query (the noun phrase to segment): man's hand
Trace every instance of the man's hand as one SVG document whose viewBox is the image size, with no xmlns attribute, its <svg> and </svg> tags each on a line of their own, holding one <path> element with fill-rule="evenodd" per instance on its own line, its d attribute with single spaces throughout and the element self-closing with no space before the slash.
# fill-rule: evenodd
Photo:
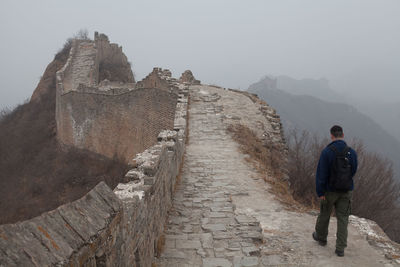
<svg viewBox="0 0 400 267">
<path fill-rule="evenodd" d="M 319 196 L 320 200 L 326 200 L 325 196 L 320 196 L 320 198 Z"/>
</svg>

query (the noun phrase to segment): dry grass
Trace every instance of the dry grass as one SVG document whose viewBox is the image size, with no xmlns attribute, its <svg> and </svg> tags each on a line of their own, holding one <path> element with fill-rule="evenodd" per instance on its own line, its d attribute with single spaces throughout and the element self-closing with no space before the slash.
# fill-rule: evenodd
<svg viewBox="0 0 400 267">
<path fill-rule="evenodd" d="M 185 150 L 184 152 L 181 163 L 179 167 L 178 176 L 177 174 L 176 180 L 174 186 L 174 191 L 175 193 L 177 189 L 179 184 L 180 184 L 182 177 L 182 171 L 185 160 L 186 152 Z M 189 141 L 189 111 L 190 101 L 190 97 L 188 97 L 188 102 L 186 116 L 186 124 L 185 141 L 185 145 L 187 145 Z"/>
<path fill-rule="evenodd" d="M 297 202 L 293 197 L 287 181 L 283 177 L 285 158 L 284 154 L 280 147 L 279 147 L 271 141 L 262 141 L 252 130 L 245 126 L 240 124 L 232 124 L 227 129 L 228 132 L 239 145 L 242 152 L 250 156 L 247 160 L 254 166 L 266 182 L 268 182 L 271 186 L 270 190 L 285 207 L 291 210 L 304 210 L 304 207 Z"/>
<path fill-rule="evenodd" d="M 182 177 L 182 172 L 185 160 L 186 152 L 185 150 L 184 152 L 181 163 L 179 167 L 178 176 L 177 174 L 174 186 L 174 194 L 178 188 L 179 184 L 181 183 Z M 163 233 L 159 238 L 157 242 L 156 249 L 156 256 L 159 257 L 162 253 L 164 249 L 165 243 L 165 234 Z M 185 139 L 185 144 L 188 144 L 189 132 L 189 111 L 190 99 L 188 96 L 188 104 L 186 116 L 186 131 L 185 135 L 186 141 Z M 165 222 L 163 230 L 164 229 L 166 229 L 166 224 Z M 152 266 L 156 266 L 156 264 L 152 262 Z M 168 221 L 168 217 L 167 215 L 166 222 Z"/>
</svg>

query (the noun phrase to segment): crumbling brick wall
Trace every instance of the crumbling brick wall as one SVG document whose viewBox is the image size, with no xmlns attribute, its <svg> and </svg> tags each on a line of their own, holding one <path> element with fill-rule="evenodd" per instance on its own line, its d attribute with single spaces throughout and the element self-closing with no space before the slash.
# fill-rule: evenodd
<svg viewBox="0 0 400 267">
<path fill-rule="evenodd" d="M 155 67 L 151 73 L 146 76 L 143 80 L 137 83 L 137 88 L 157 88 L 166 91 L 170 91 L 170 83 L 175 81 L 175 79 L 171 77 L 171 72 L 167 69 L 164 70 L 160 68 Z"/>
<path fill-rule="evenodd" d="M 159 132 L 163 129 L 172 129 L 177 98 L 176 94 L 153 88 L 144 88 L 126 92 L 118 95 L 110 95 L 90 93 L 74 92 L 72 91 L 62 96 L 62 101 L 60 104 L 60 114 L 58 119 L 63 128 L 59 128 L 58 136 L 63 143 L 69 145 L 87 149 L 111 158 L 117 156 L 127 161 L 134 155 L 144 150 L 152 145 L 156 142 Z"/>
<path fill-rule="evenodd" d="M 200 80 L 195 79 L 194 75 L 193 74 L 190 70 L 185 70 L 187 71 L 183 72 L 179 80 L 180 80 L 180 82 L 189 84 L 194 85 L 199 85 L 201 83 Z"/>
</svg>

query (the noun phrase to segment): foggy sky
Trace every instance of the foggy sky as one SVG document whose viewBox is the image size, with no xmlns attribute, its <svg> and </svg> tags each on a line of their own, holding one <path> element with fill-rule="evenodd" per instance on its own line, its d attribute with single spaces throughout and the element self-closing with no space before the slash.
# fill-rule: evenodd
<svg viewBox="0 0 400 267">
<path fill-rule="evenodd" d="M 67 38 L 72 36 L 81 29 L 88 29 L 91 38 L 95 30 L 107 34 L 110 40 L 123 46 L 123 50 L 131 62 L 137 80 L 143 79 L 155 66 L 171 69 L 174 77 L 179 77 L 184 70 L 191 69 L 196 77 L 204 83 L 217 84 L 226 87 L 245 89 L 266 74 L 290 76 L 294 78 L 328 78 L 335 89 L 353 97 L 386 101 L 400 101 L 400 0 L 334 0 L 328 1 L 310 0 L 242 1 L 228 0 L 111 1 L 68 1 L 46 0 L 34 1 L 0 0 L 0 108 L 16 105 L 31 95 L 46 67 Z"/>
</svg>

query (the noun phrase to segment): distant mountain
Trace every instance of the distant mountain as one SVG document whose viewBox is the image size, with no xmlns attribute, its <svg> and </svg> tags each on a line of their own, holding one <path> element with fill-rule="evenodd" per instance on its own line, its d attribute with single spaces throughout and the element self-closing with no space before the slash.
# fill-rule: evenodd
<svg viewBox="0 0 400 267">
<path fill-rule="evenodd" d="M 308 95 L 316 97 L 326 101 L 333 102 L 343 102 L 343 96 L 342 96 L 330 88 L 329 82 L 326 78 L 316 79 L 302 79 L 298 80 L 288 76 L 280 75 L 275 78 L 277 82 L 277 88 L 289 93 L 296 95 Z"/>
<path fill-rule="evenodd" d="M 396 103 L 382 103 L 377 102 L 369 104 L 359 104 L 358 106 L 360 110 L 361 110 L 381 125 L 387 131 L 396 138 L 400 143 L 400 102 Z"/>
<path fill-rule="evenodd" d="M 295 95 L 308 95 L 330 102 L 353 104 L 357 109 L 371 118 L 381 126 L 385 130 L 400 142 L 400 102 L 394 103 L 384 103 L 377 99 L 372 101 L 367 102 L 357 97 L 353 97 L 350 95 L 343 95 L 335 91 L 331 88 L 328 80 L 324 78 L 318 79 L 302 79 L 298 80 L 284 75 L 273 77 L 267 76 L 276 81 L 276 88 Z"/>
<path fill-rule="evenodd" d="M 279 83 L 276 83 L 274 88 L 274 79 L 266 77 L 255 84 L 250 85 L 248 91 L 256 94 L 274 108 L 276 109 L 282 120 L 285 129 L 291 129 L 296 128 L 300 130 L 304 129 L 322 136 L 329 136 L 329 130 L 332 125 L 337 124 L 343 126 L 346 139 L 357 138 L 362 139 L 369 150 L 380 153 L 393 161 L 396 173 L 400 173 L 400 142 L 392 136 L 373 120 L 369 117 L 348 104 L 328 102 L 312 96 L 306 95 L 294 95 L 277 88 Z"/>
</svg>

